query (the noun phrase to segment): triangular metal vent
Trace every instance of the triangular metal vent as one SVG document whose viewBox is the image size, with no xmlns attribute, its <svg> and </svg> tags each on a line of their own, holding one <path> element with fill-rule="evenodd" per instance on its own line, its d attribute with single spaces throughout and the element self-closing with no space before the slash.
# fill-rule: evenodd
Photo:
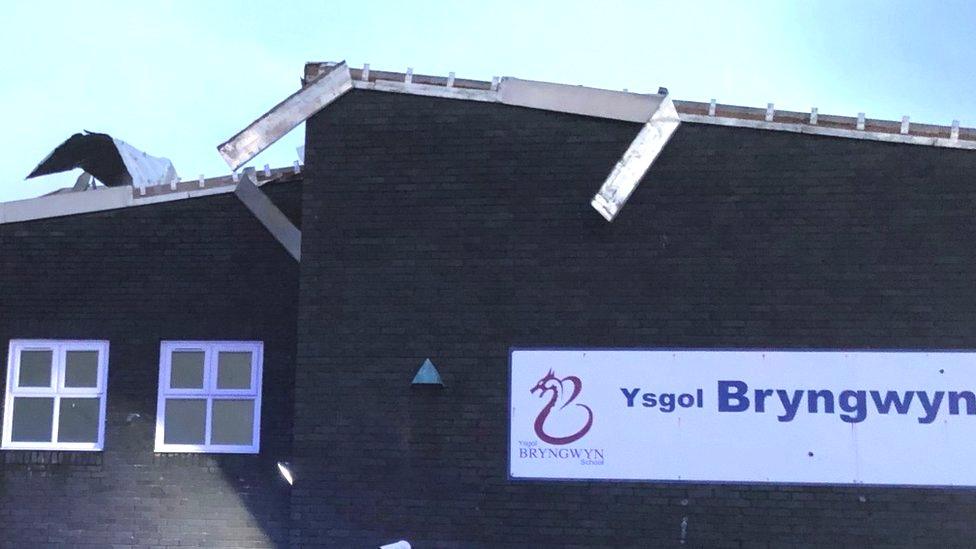
<svg viewBox="0 0 976 549">
<path fill-rule="evenodd" d="M 442 378 L 434 365 L 428 357 L 424 362 L 419 369 L 412 382 L 415 385 L 434 385 L 443 386 Z"/>
</svg>

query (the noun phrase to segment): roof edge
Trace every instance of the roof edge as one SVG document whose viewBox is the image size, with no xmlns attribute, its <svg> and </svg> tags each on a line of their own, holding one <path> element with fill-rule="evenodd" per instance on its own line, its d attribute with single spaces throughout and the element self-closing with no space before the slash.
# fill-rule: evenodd
<svg viewBox="0 0 976 549">
<path fill-rule="evenodd" d="M 87 191 L 50 194 L 33 198 L 4 202 L 0 202 L 0 225 L 119 209 L 216 195 L 235 192 L 237 185 L 234 174 L 212 178 L 139 188 L 130 186 L 104 187 Z M 301 176 L 292 167 L 257 172 L 259 187 L 268 183 L 300 180 Z"/>
<path fill-rule="evenodd" d="M 682 121 L 688 122 L 846 138 L 938 147 L 976 150 L 976 128 L 960 127 L 957 120 L 950 125 L 912 123 L 907 116 L 900 121 L 867 118 L 862 112 L 856 117 L 820 114 L 815 107 L 808 113 L 792 111 L 776 111 L 772 103 L 763 108 L 691 101 L 673 100 Z M 630 104 L 661 96 L 657 94 L 643 94 L 544 82 L 536 82 L 507 77 L 485 81 L 455 78 L 454 73 L 444 76 L 414 74 L 411 68 L 404 72 L 371 70 L 368 64 L 361 68 L 349 68 L 354 88 L 387 92 L 519 105 L 518 101 L 511 101 L 505 87 L 518 83 L 530 83 L 542 89 L 536 94 L 549 96 L 540 98 L 546 105 L 541 107 L 538 103 L 520 106 L 638 122 L 646 121 L 636 114 L 622 114 L 612 103 Z M 591 106 L 582 109 L 560 103 L 561 95 L 573 90 L 585 91 L 593 97 Z M 305 81 L 311 81 L 338 64 L 333 62 L 308 62 L 305 67 Z"/>
</svg>

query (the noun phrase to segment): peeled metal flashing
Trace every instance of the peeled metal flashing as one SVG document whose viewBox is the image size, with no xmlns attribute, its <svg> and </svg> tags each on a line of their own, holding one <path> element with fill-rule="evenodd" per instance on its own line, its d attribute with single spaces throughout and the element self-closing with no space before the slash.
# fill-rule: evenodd
<svg viewBox="0 0 976 549">
<path fill-rule="evenodd" d="M 794 122 L 768 122 L 761 120 L 713 116 L 697 114 L 680 113 L 680 121 L 695 123 L 778 131 L 854 139 L 870 140 L 905 144 L 922 145 L 969 150 L 976 150 L 976 141 L 947 137 L 941 137 L 926 135 L 917 135 L 842 128 L 831 126 Z"/>
<path fill-rule="evenodd" d="M 616 165 L 592 200 L 591 205 L 608 221 L 612 222 L 680 124 L 679 116 L 671 99 L 664 95 L 656 110 L 651 115 Z"/>
<path fill-rule="evenodd" d="M 242 175 L 234 193 L 245 206 L 271 234 L 288 252 L 297 261 L 301 261 L 301 232 L 285 215 L 255 184 L 253 173 L 246 172 Z"/>
<path fill-rule="evenodd" d="M 339 63 L 267 112 L 226 142 L 219 145 L 218 150 L 231 169 L 235 170 L 261 152 L 308 118 L 353 88 L 349 67 L 344 63 Z"/>
<path fill-rule="evenodd" d="M 133 186 L 138 187 L 166 184 L 178 177 L 172 162 L 167 158 L 151 156 L 120 140 L 113 137 L 112 141 L 116 147 L 126 169 L 131 177 Z"/>
</svg>

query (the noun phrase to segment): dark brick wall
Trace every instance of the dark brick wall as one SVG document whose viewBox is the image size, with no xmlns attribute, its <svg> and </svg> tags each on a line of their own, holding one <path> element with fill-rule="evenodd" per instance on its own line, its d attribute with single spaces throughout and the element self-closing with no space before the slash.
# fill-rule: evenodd
<svg viewBox="0 0 976 549">
<path fill-rule="evenodd" d="M 232 194 L 68 217 L 0 225 L 0 388 L 4 382 L 9 339 L 108 339 L 110 347 L 105 451 L 100 453 L 0 451 L 0 546 L 31 547 L 183 546 L 187 545 L 243 547 L 284 545 L 288 539 L 289 488 L 279 479 L 274 463 L 290 454 L 294 375 L 298 265 Z M 257 455 L 153 454 L 160 341 L 172 339 L 223 340 L 260 340 L 265 341 L 261 453 Z M 301 183 L 269 184 L 263 188 L 293 219 L 300 214 Z"/>
<path fill-rule="evenodd" d="M 970 546 L 975 533 L 976 494 L 973 490 L 700 484 L 512 482 L 507 479 L 508 349 L 513 346 L 867 348 L 976 348 L 976 288 L 970 275 L 976 260 L 974 215 L 976 154 L 972 152 L 689 124 L 684 124 L 616 221 L 608 225 L 589 205 L 590 199 L 639 128 L 633 124 L 471 102 L 354 91 L 308 121 L 294 438 L 298 479 L 292 497 L 294 544 L 364 547 L 403 537 L 420 547 L 677 546 L 685 518 L 688 546 L 720 547 L 905 545 L 910 546 Z M 444 391 L 416 391 L 409 384 L 419 364 L 430 356 L 445 379 Z"/>
</svg>

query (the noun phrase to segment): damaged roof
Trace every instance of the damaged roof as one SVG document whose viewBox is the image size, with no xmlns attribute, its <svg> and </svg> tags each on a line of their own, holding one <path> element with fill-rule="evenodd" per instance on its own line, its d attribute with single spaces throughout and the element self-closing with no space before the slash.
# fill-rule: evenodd
<svg viewBox="0 0 976 549">
<path fill-rule="evenodd" d="M 306 64 L 302 88 L 217 148 L 233 170 L 241 166 L 300 123 L 348 91 L 356 89 L 502 104 L 645 124 L 602 186 L 595 180 L 593 205 L 608 221 L 612 219 L 680 123 L 706 124 L 957 149 L 976 149 L 976 128 L 962 128 L 956 121 L 949 125 L 916 124 L 905 117 L 900 121 L 868 119 L 862 113 L 855 117 L 820 114 L 815 108 L 808 113 L 776 110 L 772 104 L 758 108 L 688 101 L 672 100 L 664 89 L 659 94 L 643 94 L 533 81 L 507 77 L 486 81 L 456 78 L 453 73 L 442 76 L 372 70 L 367 66 L 349 69 L 344 63 L 312 62 Z M 126 186 L 76 193 L 58 193 L 38 198 L 0 203 L 0 223 L 9 223 L 205 196 L 234 191 L 239 180 L 235 174 L 212 178 L 181 181 L 138 187 Z M 257 184 L 297 174 L 300 168 L 297 162 L 293 167 L 257 172 Z"/>
<path fill-rule="evenodd" d="M 924 124 L 911 122 L 908 116 L 899 121 L 866 118 L 862 112 L 857 117 L 822 114 L 815 108 L 809 112 L 777 111 L 772 103 L 760 108 L 680 100 L 675 99 L 674 103 L 682 122 L 700 123 L 830 136 L 952 148 L 976 149 L 976 128 L 962 127 L 955 121 L 948 125 Z M 403 93 L 452 97 L 458 99 L 491 100 L 491 92 L 496 93 L 506 78 L 497 79 L 492 82 L 454 78 L 453 73 L 445 77 L 412 74 L 411 70 L 404 72 L 374 71 L 367 66 L 350 69 L 354 88 Z M 305 68 L 305 82 L 310 81 L 337 64 L 333 62 L 309 62 Z M 600 90 L 612 95 L 614 102 L 647 95 L 624 91 Z M 580 112 L 587 115 L 602 116 L 596 112 Z M 465 94 L 463 90 L 489 93 Z M 603 116 L 625 120 L 629 118 L 614 116 Z M 564 87 L 581 87 L 561 84 L 554 85 Z M 444 93 L 453 88 L 459 93 Z"/>
<path fill-rule="evenodd" d="M 164 184 L 177 178 L 176 170 L 168 159 L 151 156 L 122 141 L 107 134 L 86 131 L 71 136 L 49 153 L 27 177 L 29 179 L 41 176 L 80 168 L 107 186 L 122 186 L 127 185 L 141 187 Z"/>
<path fill-rule="evenodd" d="M 183 181 L 174 180 L 169 184 L 144 187 L 120 186 L 99 188 L 83 192 L 67 192 L 51 194 L 35 198 L 0 203 L 0 224 L 80 214 L 167 202 L 234 192 L 241 176 L 231 173 L 230 175 Z M 258 187 L 268 183 L 294 181 L 302 178 L 300 167 L 260 170 L 255 173 Z"/>
</svg>

